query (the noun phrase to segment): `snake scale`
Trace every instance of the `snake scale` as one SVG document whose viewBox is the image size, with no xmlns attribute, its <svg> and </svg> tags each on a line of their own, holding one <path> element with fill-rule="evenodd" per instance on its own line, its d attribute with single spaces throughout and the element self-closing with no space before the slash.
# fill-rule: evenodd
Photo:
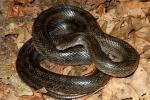
<svg viewBox="0 0 150 100">
<path fill-rule="evenodd" d="M 32 39 L 28 40 L 23 46 L 20 50 L 18 56 L 16 63 L 16 68 L 18 73 L 22 80 L 35 89 L 39 89 L 43 87 L 48 91 L 45 94 L 58 99 L 69 99 L 81 97 L 92 93 L 105 85 L 109 81 L 110 76 L 121 77 L 125 77 L 131 75 L 137 68 L 139 61 L 139 55 L 137 51 L 131 46 L 126 42 L 118 38 L 109 35 L 103 32 L 97 23 L 95 18 L 88 12 L 80 8 L 74 6 L 66 5 L 58 5 L 50 8 L 46 10 L 39 14 L 35 21 L 33 25 Z M 91 74 L 87 76 L 72 76 L 57 74 L 49 71 L 45 69 L 40 66 L 40 62 L 45 59 L 47 59 L 55 63 L 65 65 L 87 65 L 93 63 L 95 64 L 97 69 Z M 119 61 L 113 61 L 112 57 L 119 59 Z"/>
</svg>

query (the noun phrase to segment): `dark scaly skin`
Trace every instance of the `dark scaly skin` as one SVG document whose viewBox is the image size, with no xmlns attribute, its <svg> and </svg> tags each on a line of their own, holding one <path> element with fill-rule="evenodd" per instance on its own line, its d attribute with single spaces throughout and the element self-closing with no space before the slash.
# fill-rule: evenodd
<svg viewBox="0 0 150 100">
<path fill-rule="evenodd" d="M 36 49 L 43 55 L 47 58 L 54 62 L 66 65 L 71 65 L 88 64 L 92 62 L 96 64 L 98 69 L 103 72 L 109 75 L 117 77 L 125 77 L 133 73 L 137 68 L 139 61 L 139 55 L 137 51 L 130 45 L 126 42 L 118 38 L 108 35 L 101 30 L 95 19 L 91 14 L 84 10 L 77 7 L 64 5 L 60 5 L 53 7 L 41 13 L 35 21 L 33 27 L 33 42 L 35 46 Z M 81 36 L 81 37 L 88 38 L 92 35 L 96 40 L 95 39 L 96 43 L 92 43 L 93 40 L 90 41 L 91 45 L 87 48 L 86 49 L 84 45 L 87 43 L 78 43 L 77 39 L 73 39 L 76 37 L 74 37 L 79 31 Z M 69 42 L 73 43 L 67 47 L 71 47 L 64 50 L 60 50 L 56 47 L 62 44 L 65 46 L 65 45 L 69 45 Z M 111 60 L 108 56 L 110 54 L 121 60 L 119 62 L 115 62 Z M 88 39 L 84 40 L 88 41 Z M 77 46 L 75 47 L 72 46 Z"/>
<path fill-rule="evenodd" d="M 44 60 L 43 59 L 43 58 L 36 50 L 32 44 L 32 40 L 28 40 L 23 46 L 19 52 L 19 53 L 16 64 L 16 68 L 19 75 L 23 81 L 24 81 L 30 86 L 36 89 L 39 89 L 43 87 L 48 91 L 46 94 L 52 97 L 60 99 L 69 99 L 81 97 L 91 93 L 97 90 L 101 87 L 105 85 L 108 81 L 109 80 L 109 76 L 105 74 L 100 71 L 96 70 L 95 72 L 88 76 L 70 76 L 57 74 L 49 71 L 45 69 L 40 66 L 40 61 Z M 61 92 L 66 94 L 64 95 L 58 94 L 57 92 Z"/>
<path fill-rule="evenodd" d="M 114 37 L 106 37 L 101 38 L 100 37 L 101 41 L 97 41 L 97 39 L 93 36 L 91 32 L 88 33 L 88 35 L 81 32 L 77 32 L 76 34 L 69 34 L 68 36 L 68 40 L 66 40 L 62 41 L 59 45 L 55 46 L 60 50 L 64 50 L 77 45 L 83 45 L 88 52 L 91 57 L 93 63 L 95 63 L 97 68 L 101 71 L 109 75 L 116 77 L 125 77 L 131 75 L 137 68 L 139 60 L 139 56 L 137 52 L 134 48 L 124 41 L 121 40 Z M 108 55 L 110 53 L 114 56 L 120 60 L 121 61 L 116 61 L 116 62 L 109 58 Z M 98 44 L 104 45 L 103 47 Z M 103 43 L 105 44 L 100 44 Z M 102 39 L 104 38 L 104 40 Z"/>
<path fill-rule="evenodd" d="M 48 90 L 47 94 L 55 98 L 77 98 L 93 92 L 104 85 L 108 81 L 109 77 L 107 74 L 118 77 L 123 77 L 127 76 L 131 74 L 136 70 L 139 60 L 139 56 L 136 50 L 127 43 L 117 38 L 108 35 L 102 32 L 96 21 L 93 16 L 86 11 L 76 7 L 64 5 L 60 5 L 51 8 L 41 13 L 35 21 L 33 27 L 33 45 L 29 42 L 25 44 L 19 53 L 17 61 L 17 70 L 20 76 L 27 84 L 36 89 L 44 87 Z M 84 79 L 84 77 L 72 77 L 55 74 L 42 69 L 37 63 L 39 63 L 38 56 L 36 59 L 35 55 L 39 55 L 38 52 L 42 55 L 42 59 L 46 58 L 55 63 L 66 65 L 78 65 L 95 63 L 97 68 L 103 72 L 97 71 Z M 108 54 L 111 54 L 122 60 L 120 62 L 113 62 L 108 56 Z M 65 95 L 57 94 L 57 92 L 62 92 L 67 94 Z M 30 56 L 30 60 L 28 59 Z"/>
</svg>

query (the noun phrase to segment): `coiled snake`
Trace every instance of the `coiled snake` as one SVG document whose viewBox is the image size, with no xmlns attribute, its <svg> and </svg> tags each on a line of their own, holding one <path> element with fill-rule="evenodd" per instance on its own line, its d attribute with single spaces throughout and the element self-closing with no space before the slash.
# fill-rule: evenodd
<svg viewBox="0 0 150 100">
<path fill-rule="evenodd" d="M 139 60 L 139 55 L 135 49 L 126 42 L 122 40 L 106 34 L 101 30 L 95 19 L 91 14 L 84 10 L 80 8 L 72 6 L 66 5 L 58 5 L 51 8 L 42 12 L 36 19 L 33 25 L 32 39 L 26 42 L 23 46 L 19 52 L 16 64 L 16 68 L 18 73 L 22 80 L 26 82 L 30 86 L 36 89 L 39 89 L 43 87 L 48 91 L 46 94 L 59 99 L 64 99 L 77 98 L 91 93 L 97 90 L 105 85 L 109 79 L 110 76 L 121 77 L 125 77 L 132 74 L 137 68 Z M 49 71 L 41 67 L 40 62 L 44 59 L 48 59 L 52 62 L 65 65 L 85 65 L 93 63 L 96 64 L 96 68 L 97 68 L 95 72 L 88 76 L 70 76 L 57 74 Z M 120 60 L 118 61 L 113 61 L 109 55 L 110 55 Z M 60 94 L 59 92 L 63 93 L 65 94 Z"/>
</svg>

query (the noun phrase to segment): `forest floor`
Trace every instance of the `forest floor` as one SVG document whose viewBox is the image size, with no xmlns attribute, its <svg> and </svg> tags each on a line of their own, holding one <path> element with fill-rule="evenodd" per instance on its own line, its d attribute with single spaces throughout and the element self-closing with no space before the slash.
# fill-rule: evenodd
<svg viewBox="0 0 150 100">
<path fill-rule="evenodd" d="M 140 62 L 138 68 L 134 74 L 128 77 L 124 78 L 111 78 L 111 79 L 100 92 L 81 98 L 76 100 L 150 100 L 150 1 L 148 0 L 0 0 L 0 100 L 56 100 L 48 96 L 43 95 L 38 91 L 32 89 L 22 81 L 20 79 L 16 71 L 16 60 L 19 50 L 25 42 L 31 38 L 32 31 L 32 27 L 34 20 L 40 12 L 49 8 L 57 1 L 64 4 L 68 3 L 70 4 L 77 5 L 90 12 L 97 20 L 103 31 L 109 34 L 122 39 L 126 41 L 130 44 L 139 52 L 140 56 Z M 77 73 L 84 74 L 79 69 L 79 67 L 75 68 L 68 66 L 53 65 L 53 68 L 50 68 L 51 71 L 54 71 L 62 74 L 66 74 L 70 73 L 72 74 Z"/>
</svg>

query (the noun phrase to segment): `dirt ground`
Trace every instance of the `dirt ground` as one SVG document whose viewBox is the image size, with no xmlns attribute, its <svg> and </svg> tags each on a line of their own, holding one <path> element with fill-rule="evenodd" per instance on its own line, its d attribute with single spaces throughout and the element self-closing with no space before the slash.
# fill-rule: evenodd
<svg viewBox="0 0 150 100">
<path fill-rule="evenodd" d="M 20 49 L 25 42 L 31 38 L 32 30 L 32 25 L 35 19 L 38 15 L 42 11 L 47 9 L 54 5 L 59 3 L 75 5 L 81 7 L 86 10 L 90 12 L 97 20 L 103 31 L 109 34 L 122 39 L 129 43 L 139 52 L 140 56 L 140 62 L 138 68 L 134 74 L 126 78 L 112 78 L 103 89 L 99 92 L 76 100 L 150 100 L 150 0 L 0 0 L 0 100 L 56 100 L 52 98 L 44 95 L 39 92 L 32 89 L 22 81 L 20 79 L 16 71 L 16 64 L 15 64 L 19 49 Z M 84 74 L 80 72 L 78 68 L 74 69 L 70 66 L 64 66 L 59 67 L 58 65 L 54 65 L 51 71 L 56 71 L 63 74 L 73 73 L 77 73 Z"/>
</svg>

